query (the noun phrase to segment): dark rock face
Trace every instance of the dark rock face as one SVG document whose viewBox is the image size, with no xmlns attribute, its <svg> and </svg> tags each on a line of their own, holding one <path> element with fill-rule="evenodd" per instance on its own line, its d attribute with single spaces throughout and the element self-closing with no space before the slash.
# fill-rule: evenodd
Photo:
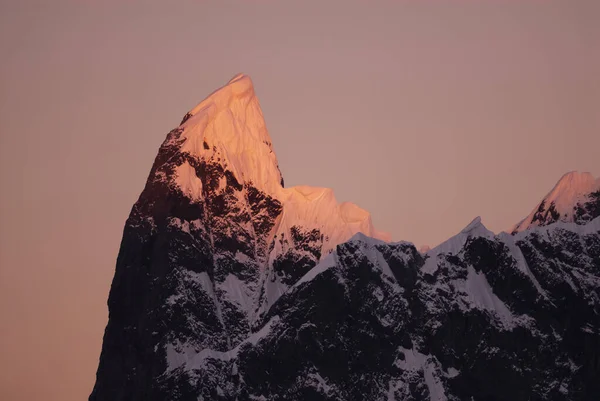
<svg viewBox="0 0 600 401">
<path fill-rule="evenodd" d="M 600 191 L 596 191 L 589 194 L 588 201 L 581 204 L 578 203 L 575 207 L 575 221 L 583 224 L 590 221 L 599 216 L 600 216 Z"/>
<path fill-rule="evenodd" d="M 258 264 L 267 256 L 267 236 L 281 210 L 281 204 L 250 185 L 242 185 L 216 160 L 199 160 L 191 155 L 179 152 L 181 128 L 170 133 L 160 149 L 146 186 L 132 210 L 126 225 L 108 302 L 110 315 L 105 334 L 97 381 L 90 400 L 163 400 L 173 397 L 171 389 L 162 383 L 171 381 L 165 375 L 165 344 L 185 344 L 201 349 L 208 348 L 225 351 L 249 336 L 251 323 L 241 307 L 222 297 L 216 285 L 232 277 L 249 286 L 258 286 L 259 274 Z M 191 201 L 171 180 L 177 167 L 185 162 L 190 164 L 203 185 L 203 199 Z"/>
<path fill-rule="evenodd" d="M 556 209 L 555 203 L 551 202 L 547 209 L 545 199 L 540 204 L 537 210 L 532 219 L 531 223 L 540 226 L 547 225 L 559 221 L 561 216 Z"/>
<path fill-rule="evenodd" d="M 600 391 L 600 225 L 598 197 L 581 207 L 579 224 L 555 223 L 513 235 L 491 235 L 481 226 L 473 226 L 449 241 L 449 245 L 422 255 L 410 243 L 386 243 L 358 235 L 328 255 L 321 254 L 326 236 L 318 229 L 293 226 L 289 232 L 271 238 L 283 208 L 280 202 L 249 183 L 241 183 L 216 154 L 207 160 L 180 151 L 182 129 L 171 131 L 160 149 L 145 188 L 127 220 L 109 298 L 109 316 L 92 401 L 240 400 L 596 400 Z M 178 168 L 187 162 L 202 185 L 202 197 L 192 200 L 173 180 Z M 282 293 L 266 310 L 260 310 L 268 286 L 277 281 L 286 284 Z M 276 243 L 284 251 L 273 258 Z"/>
<path fill-rule="evenodd" d="M 279 240 L 286 249 L 286 252 L 278 256 L 273 263 L 273 268 L 275 273 L 283 283 L 291 286 L 312 268 L 316 265 L 321 256 L 321 251 L 323 244 L 323 236 L 318 229 L 306 230 L 297 226 L 292 226 L 289 239 L 282 235 Z"/>
</svg>

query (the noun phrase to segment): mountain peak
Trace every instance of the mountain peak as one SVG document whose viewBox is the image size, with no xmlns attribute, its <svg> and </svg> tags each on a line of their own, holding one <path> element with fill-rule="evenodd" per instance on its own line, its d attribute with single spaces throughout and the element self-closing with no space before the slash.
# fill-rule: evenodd
<svg viewBox="0 0 600 401">
<path fill-rule="evenodd" d="M 574 221 L 575 208 L 577 205 L 585 202 L 589 194 L 600 189 L 600 178 L 596 179 L 591 173 L 587 172 L 570 171 L 562 176 L 558 181 L 553 188 L 531 212 L 526 218 L 513 227 L 512 232 L 520 232 L 532 226 L 539 226 L 548 224 L 557 221 L 561 221 L 570 222 Z"/>
<path fill-rule="evenodd" d="M 180 148 L 181 152 L 191 154 L 195 158 L 221 164 L 225 170 L 230 170 L 240 184 L 249 184 L 282 203 L 284 212 L 278 219 L 277 226 L 279 236 L 295 227 L 301 227 L 320 230 L 324 235 L 323 257 L 337 245 L 349 239 L 354 233 L 358 232 L 387 241 L 392 240 L 389 234 L 375 230 L 369 212 L 352 203 L 346 202 L 338 204 L 332 189 L 307 186 L 283 188 L 283 181 L 259 103 L 250 77 L 244 74 L 237 74 L 225 85 L 212 93 L 189 112 L 180 126 L 183 142 Z M 202 186 L 197 181 L 191 167 L 177 169 L 177 182 L 183 193 L 191 199 L 197 199 L 202 197 L 194 191 L 202 191 Z"/>
<path fill-rule="evenodd" d="M 250 85 L 252 85 L 252 83 L 251 78 L 247 75 L 243 73 L 238 73 L 228 81 L 228 85 L 229 85 L 237 81 L 245 80 L 249 80 Z"/>
<path fill-rule="evenodd" d="M 487 230 L 483 224 L 480 216 L 476 216 L 464 229 L 461 230 L 462 233 L 470 233 L 478 230 L 479 229 L 483 229 Z"/>
<path fill-rule="evenodd" d="M 187 113 L 192 117 L 210 105 L 219 106 L 222 108 L 228 107 L 229 103 L 235 100 L 248 100 L 255 96 L 253 83 L 250 77 L 242 73 L 239 73 L 233 77 L 223 86 L 214 91 Z"/>
<path fill-rule="evenodd" d="M 206 160 L 216 160 L 233 173 L 240 184 L 249 183 L 268 194 L 275 194 L 282 186 L 282 178 L 263 115 L 252 81 L 248 75 L 238 74 L 225 85 L 212 93 L 186 114 L 180 126 L 182 130 L 181 138 L 185 140 L 181 147 L 181 151 Z"/>
<path fill-rule="evenodd" d="M 552 193 L 571 191 L 580 189 L 587 190 L 595 185 L 594 184 L 598 182 L 597 181 L 592 174 L 588 172 L 571 171 L 564 174 L 559 180 L 551 192 Z"/>
<path fill-rule="evenodd" d="M 457 234 L 433 248 L 429 249 L 426 253 L 430 256 L 434 256 L 441 253 L 457 253 L 462 248 L 469 238 L 474 238 L 481 237 L 489 239 L 493 239 L 496 235 L 494 233 L 486 228 L 482 222 L 481 218 L 479 216 L 475 218 L 464 228 Z"/>
</svg>

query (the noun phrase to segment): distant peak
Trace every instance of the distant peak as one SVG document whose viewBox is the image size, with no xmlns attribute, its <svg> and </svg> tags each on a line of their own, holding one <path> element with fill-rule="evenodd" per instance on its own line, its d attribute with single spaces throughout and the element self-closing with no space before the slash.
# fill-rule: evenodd
<svg viewBox="0 0 600 401">
<path fill-rule="evenodd" d="M 592 183 L 596 180 L 593 175 L 589 172 L 570 171 L 564 174 L 560 179 L 556 185 L 557 187 L 563 185 L 576 185 Z"/>
<path fill-rule="evenodd" d="M 471 221 L 461 232 L 462 234 L 466 234 L 469 236 L 471 236 L 494 237 L 495 234 L 492 231 L 488 230 L 482 222 L 480 215 Z"/>
<path fill-rule="evenodd" d="M 479 216 L 474 219 L 456 235 L 445 241 L 427 252 L 430 256 L 439 254 L 440 253 L 456 253 L 460 251 L 469 238 L 474 238 L 481 237 L 491 239 L 495 237 L 494 233 L 486 228 L 483 224 Z"/>
<path fill-rule="evenodd" d="M 574 209 L 577 204 L 585 200 L 590 193 L 600 189 L 600 179 L 597 179 L 589 172 L 570 171 L 563 175 L 558 181 L 552 189 L 531 212 L 528 216 L 511 229 L 513 233 L 525 230 L 531 226 L 537 226 L 549 224 L 556 221 L 564 221 L 569 222 L 573 221 L 574 215 Z"/>
<path fill-rule="evenodd" d="M 428 245 L 423 245 L 418 249 L 419 253 L 424 254 L 425 254 L 431 250 L 431 247 Z"/>
<path fill-rule="evenodd" d="M 481 218 L 482 217 L 478 216 L 472 220 L 461 232 L 464 233 L 468 233 L 480 227 L 481 227 L 485 228 L 482 223 Z"/>
<path fill-rule="evenodd" d="M 600 180 L 597 181 L 591 173 L 585 172 L 572 171 L 563 175 L 548 194 L 544 197 L 543 201 L 547 204 L 554 202 L 557 208 L 572 208 L 577 198 L 588 193 L 593 191 L 600 183 Z"/>
</svg>

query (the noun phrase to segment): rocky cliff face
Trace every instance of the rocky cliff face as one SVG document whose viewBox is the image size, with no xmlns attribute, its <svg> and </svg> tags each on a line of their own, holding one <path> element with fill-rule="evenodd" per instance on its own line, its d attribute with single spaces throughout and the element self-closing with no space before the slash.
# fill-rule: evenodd
<svg viewBox="0 0 600 401">
<path fill-rule="evenodd" d="M 388 236 L 375 230 L 367 212 L 350 203 L 338 204 L 331 190 L 311 187 L 285 188 L 250 78 L 239 75 L 187 113 L 179 127 L 170 132 L 159 151 L 145 187 L 127 220 L 109 299 L 109 315 L 96 382 L 89 400 L 593 400 L 600 391 L 600 219 L 586 202 L 578 223 L 555 222 L 521 230 L 513 235 L 490 233 L 477 219 L 451 239 L 423 254 L 408 242 L 390 243 Z"/>
</svg>

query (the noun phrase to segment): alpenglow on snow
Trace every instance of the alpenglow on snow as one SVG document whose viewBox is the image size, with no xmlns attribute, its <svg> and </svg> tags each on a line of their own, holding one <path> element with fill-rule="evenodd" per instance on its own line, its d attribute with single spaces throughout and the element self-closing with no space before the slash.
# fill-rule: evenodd
<svg viewBox="0 0 600 401">
<path fill-rule="evenodd" d="M 409 242 L 390 242 L 390 236 L 374 229 L 369 213 L 352 203 L 338 203 L 331 189 L 305 186 L 286 188 L 250 77 L 239 74 L 192 109 L 161 145 L 145 187 L 127 219 L 108 301 L 109 313 L 92 401 L 305 400 L 596 400 L 600 389 L 600 182 L 587 174 L 568 173 L 530 214 L 509 233 L 493 234 L 478 217 L 456 235 L 436 247 L 419 251 Z"/>
</svg>

